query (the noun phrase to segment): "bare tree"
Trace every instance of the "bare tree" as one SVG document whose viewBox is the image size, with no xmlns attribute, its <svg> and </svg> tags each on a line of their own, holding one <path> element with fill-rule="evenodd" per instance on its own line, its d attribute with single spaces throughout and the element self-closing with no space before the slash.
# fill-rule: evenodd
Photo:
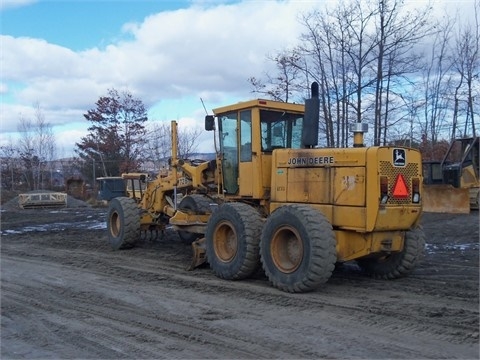
<svg viewBox="0 0 480 360">
<path fill-rule="evenodd" d="M 22 135 L 18 142 L 19 146 L 18 148 L 20 159 L 22 160 L 24 171 L 23 175 L 29 189 L 32 190 L 36 189 L 34 181 L 35 167 L 38 157 L 34 152 L 33 129 L 33 125 L 31 120 L 21 116 L 17 131 Z"/>
<path fill-rule="evenodd" d="M 277 86 L 279 93 L 268 92 L 274 80 L 286 79 L 280 59 L 290 58 L 289 66 L 300 69 L 295 74 L 299 84 L 305 84 L 297 92 L 302 93 L 312 79 L 320 84 L 320 110 L 323 120 L 320 125 L 320 142 L 332 147 L 347 147 L 351 138 L 347 131 L 347 125 L 352 121 L 373 124 L 373 137 L 366 135 L 366 141 L 371 139 L 375 146 L 390 143 L 392 137 L 406 139 L 405 133 L 410 134 L 409 144 L 419 144 L 426 134 L 430 140 L 436 141 L 445 125 L 446 118 L 453 108 L 452 98 L 465 105 L 456 109 L 466 116 L 466 122 L 474 127 L 473 117 L 479 115 L 474 100 L 478 95 L 479 61 L 478 20 L 475 28 L 463 32 L 456 52 L 462 59 L 456 61 L 459 75 L 455 76 L 452 71 L 450 39 L 455 23 L 447 17 L 440 23 L 431 22 L 432 7 L 428 6 L 411 8 L 401 0 L 356 0 L 347 2 L 340 2 L 332 8 L 317 9 L 302 15 L 300 20 L 305 30 L 291 56 L 271 58 L 277 65 L 278 77 L 267 77 L 264 81 L 254 78 L 253 86 L 274 97 L 286 90 Z M 453 81 L 458 78 L 462 81 L 455 96 L 451 93 Z M 432 43 L 431 58 L 420 52 Z M 417 141 L 411 139 L 415 134 Z M 477 7 L 480 0 L 476 0 Z"/>
<path fill-rule="evenodd" d="M 21 174 L 20 169 L 18 162 L 18 148 L 14 145 L 13 141 L 10 137 L 7 145 L 1 146 L 0 145 L 1 166 L 1 181 L 2 187 L 11 190 L 15 190 L 15 185 L 18 181 Z"/>
<path fill-rule="evenodd" d="M 333 9 L 321 11 L 316 10 L 302 17 L 302 22 L 307 31 L 301 37 L 302 43 L 300 47 L 307 59 L 304 63 L 308 64 L 309 74 L 320 83 L 322 112 L 325 122 L 326 142 L 328 146 L 337 146 L 344 147 L 348 146 L 349 135 L 347 129 L 350 119 L 356 122 L 368 120 L 368 111 L 371 107 L 371 101 L 367 101 L 374 81 L 374 73 L 371 67 L 375 59 L 374 52 L 378 40 L 371 31 L 378 11 L 368 3 L 357 1 L 353 2 L 341 2 Z"/>
<path fill-rule="evenodd" d="M 147 133 L 145 150 L 146 158 L 153 163 L 155 168 L 159 169 L 167 163 L 167 161 L 171 156 L 172 145 L 171 140 L 171 128 L 170 124 L 159 122 L 161 123 L 153 123 L 152 129 Z M 177 129 L 178 151 L 178 158 L 188 159 L 192 157 L 198 148 L 198 139 L 202 132 L 202 130 L 197 128 L 184 129 L 180 127 Z"/>
<path fill-rule="evenodd" d="M 202 132 L 202 130 L 198 128 L 192 128 L 187 130 L 179 129 L 178 134 L 178 155 L 180 158 L 189 159 L 194 155 L 197 150 L 198 146 L 198 139 Z"/>
<path fill-rule="evenodd" d="M 18 129 L 21 135 L 18 148 L 19 154 L 24 166 L 24 176 L 29 188 L 33 190 L 43 189 L 47 185 L 45 179 L 50 169 L 48 168 L 55 155 L 55 139 L 51 124 L 45 121 L 45 118 L 38 104 L 35 111 L 35 119 L 33 120 L 21 117 Z M 48 178 L 51 180 L 51 176 Z"/>
<path fill-rule="evenodd" d="M 252 76 L 248 80 L 253 88 L 253 92 L 258 94 L 265 95 L 274 100 L 286 102 L 291 101 L 291 96 L 303 88 L 300 78 L 300 70 L 298 66 L 298 61 L 300 61 L 300 56 L 295 51 L 289 52 L 285 50 L 274 56 L 268 56 L 267 59 L 275 63 L 276 67 L 276 74 L 272 75 L 267 72 L 265 74 L 266 78 L 265 82 Z"/>
<path fill-rule="evenodd" d="M 53 161 L 55 157 L 56 153 L 56 149 L 55 138 L 53 132 L 51 124 L 47 123 L 39 105 L 37 105 L 35 112 L 36 123 L 35 130 L 35 145 L 38 150 L 39 158 L 42 163 L 41 168 L 39 183 L 43 183 L 43 176 L 46 175 L 45 171 L 48 171 L 49 177 L 49 185 L 52 186 L 52 181 Z"/>
<path fill-rule="evenodd" d="M 462 136 L 472 135 L 476 135 L 475 117 L 480 115 L 478 105 L 475 107 L 474 99 L 479 97 L 480 93 L 480 36 L 479 29 L 480 25 L 479 21 L 480 1 L 478 0 L 474 3 L 474 26 L 467 23 L 460 29 L 456 38 L 455 47 L 453 53 L 453 66 L 458 76 L 455 76 L 456 82 L 454 97 L 454 109 L 453 120 L 452 139 L 456 137 L 457 128 Z M 463 131 L 459 128 L 458 118 L 462 113 L 465 117 Z"/>
<path fill-rule="evenodd" d="M 432 24 L 428 21 L 429 7 L 417 8 L 412 11 L 402 12 L 403 1 L 398 0 L 379 0 L 378 5 L 378 14 L 376 18 L 376 33 L 377 39 L 375 94 L 374 145 L 378 145 L 387 143 L 387 131 L 391 123 L 399 123 L 394 117 L 393 109 L 400 109 L 404 101 L 396 101 L 409 85 L 410 81 L 407 76 L 416 73 L 419 69 L 419 55 L 414 52 L 415 46 L 432 32 Z"/>
<path fill-rule="evenodd" d="M 321 91 L 320 94 L 320 102 L 321 112 L 324 121 L 319 125 L 323 131 L 319 132 L 325 134 L 325 142 L 328 147 L 335 147 L 339 142 L 339 128 L 341 121 L 344 117 L 346 110 L 347 97 L 345 93 L 345 72 L 337 73 L 340 68 L 337 49 L 335 44 L 344 43 L 345 38 L 341 37 L 339 43 L 335 35 L 336 25 L 329 22 L 328 15 L 322 12 L 315 11 L 302 17 L 302 21 L 307 31 L 301 37 L 303 42 L 299 46 L 299 50 L 306 59 L 298 65 L 303 68 L 306 75 L 319 83 Z M 345 52 L 341 50 L 340 62 L 345 61 Z M 340 35 L 346 35 L 340 25 Z M 344 92 L 340 94 L 340 86 Z M 311 65 L 307 65 L 307 58 Z M 337 124 L 335 133 L 335 123 Z M 334 122 L 335 117 L 338 121 Z M 336 132 L 337 137 L 333 136 Z"/>
<path fill-rule="evenodd" d="M 145 159 L 153 164 L 155 169 L 159 169 L 166 164 L 166 160 L 170 157 L 171 153 L 171 140 L 170 125 L 166 123 L 162 122 L 154 122 L 149 130 L 146 135 L 145 152 Z"/>
<path fill-rule="evenodd" d="M 375 8 L 359 1 L 344 3 L 344 1 L 333 9 L 321 11 L 316 10 L 302 16 L 302 22 L 306 30 L 301 39 L 297 52 L 305 58 L 295 62 L 305 76 L 319 82 L 321 91 L 320 97 L 321 111 L 324 121 L 322 125 L 326 139 L 326 145 L 332 147 L 339 146 L 343 147 L 348 146 L 348 137 L 347 126 L 350 119 L 360 122 L 365 120 L 365 113 L 371 108 L 371 101 L 364 102 L 375 80 L 372 64 L 375 60 L 374 54 L 377 44 L 377 37 L 370 30 L 373 26 L 375 17 L 379 11 Z"/>
<path fill-rule="evenodd" d="M 451 73 L 452 63 L 448 60 L 449 48 L 449 43 L 452 35 L 453 23 L 450 17 L 438 25 L 438 30 L 435 35 L 431 48 L 431 55 L 425 65 L 425 69 L 423 73 L 423 89 L 424 93 L 423 102 L 423 123 L 422 128 L 424 133 L 428 140 L 435 144 L 438 140 L 440 132 L 447 124 L 446 118 L 451 101 L 451 97 L 449 97 L 449 92 L 451 88 Z"/>
</svg>

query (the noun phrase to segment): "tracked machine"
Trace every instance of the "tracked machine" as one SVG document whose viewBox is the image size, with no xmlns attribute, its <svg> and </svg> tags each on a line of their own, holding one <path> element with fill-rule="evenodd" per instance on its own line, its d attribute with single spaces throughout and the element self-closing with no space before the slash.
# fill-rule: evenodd
<svg viewBox="0 0 480 360">
<path fill-rule="evenodd" d="M 377 278 L 391 279 L 404 276 L 411 272 L 422 258 L 425 241 L 419 222 L 422 211 L 422 166 L 420 153 L 414 149 L 398 147 L 364 147 L 363 142 L 364 124 L 353 123 L 354 148 L 318 148 L 319 111 L 318 84 L 312 83 L 312 96 L 304 105 L 262 100 L 253 100 L 215 109 L 205 119 L 205 130 L 214 132 L 216 159 L 209 161 L 180 159 L 177 155 L 177 123 L 172 121 L 172 154 L 169 171 L 150 180 L 145 174 L 124 174 L 123 178 L 130 184 L 129 196 L 111 199 L 107 216 L 108 239 L 114 249 L 128 248 L 134 245 L 142 232 L 161 231 L 167 227 L 173 227 L 183 241 L 193 244 L 194 256 L 190 269 L 207 261 L 215 275 L 223 279 L 236 280 L 248 278 L 262 268 L 272 285 L 286 292 L 305 292 L 314 290 L 329 280 L 336 264 L 355 260 L 362 269 Z"/>
</svg>

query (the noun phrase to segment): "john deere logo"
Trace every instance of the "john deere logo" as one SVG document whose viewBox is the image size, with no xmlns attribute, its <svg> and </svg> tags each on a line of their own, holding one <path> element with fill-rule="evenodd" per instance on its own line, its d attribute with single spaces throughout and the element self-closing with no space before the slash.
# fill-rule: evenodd
<svg viewBox="0 0 480 360">
<path fill-rule="evenodd" d="M 393 152 L 393 165 L 398 167 L 402 167 L 405 166 L 406 161 L 405 150 L 403 149 L 394 149 Z"/>
</svg>

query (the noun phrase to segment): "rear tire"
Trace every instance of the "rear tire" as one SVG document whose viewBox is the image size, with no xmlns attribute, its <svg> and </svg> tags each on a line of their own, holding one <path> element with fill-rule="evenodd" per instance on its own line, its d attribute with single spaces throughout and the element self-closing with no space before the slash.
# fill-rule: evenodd
<svg viewBox="0 0 480 360">
<path fill-rule="evenodd" d="M 266 275 L 274 287 L 284 291 L 295 293 L 312 291 L 329 280 L 334 269 L 337 258 L 336 253 L 336 239 L 331 225 L 326 217 L 320 212 L 306 205 L 287 205 L 276 209 L 267 220 L 262 233 L 260 247 L 261 261 Z"/>
<path fill-rule="evenodd" d="M 184 197 L 180 202 L 178 209 L 180 210 L 184 210 L 199 214 L 205 214 L 211 212 L 210 207 L 210 199 L 203 195 L 196 194 L 192 194 Z M 187 231 L 178 230 L 177 232 L 182 242 L 186 244 L 190 244 L 194 241 L 203 236 L 203 234 L 189 232 Z"/>
<path fill-rule="evenodd" d="M 253 275 L 260 267 L 259 244 L 262 225 L 262 218 L 256 209 L 246 204 L 240 203 L 224 203 L 215 210 L 208 222 L 205 236 L 206 238 L 206 246 L 207 260 L 216 276 L 220 278 L 231 280 L 238 280 L 247 278 Z"/>
<path fill-rule="evenodd" d="M 372 258 L 361 259 L 357 260 L 358 265 L 368 274 L 375 278 L 382 279 L 392 279 L 404 277 L 411 273 L 424 257 L 425 242 L 425 238 L 422 227 L 419 227 L 411 231 L 406 232 L 403 250 L 401 252 L 393 253 L 389 255 Z"/>
<path fill-rule="evenodd" d="M 129 248 L 133 247 L 139 236 L 140 218 L 139 209 L 136 203 L 132 198 L 124 197 L 118 197 L 110 200 L 107 216 L 107 223 L 108 237 L 110 244 L 114 250 Z"/>
</svg>

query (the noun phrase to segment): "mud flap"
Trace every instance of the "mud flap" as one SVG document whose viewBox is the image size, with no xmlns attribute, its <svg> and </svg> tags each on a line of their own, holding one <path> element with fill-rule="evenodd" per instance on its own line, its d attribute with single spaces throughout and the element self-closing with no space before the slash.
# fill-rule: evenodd
<svg viewBox="0 0 480 360">
<path fill-rule="evenodd" d="M 422 203 L 424 212 L 447 213 L 468 214 L 470 211 L 470 202 L 469 189 L 455 188 L 450 185 L 424 185 L 423 190 L 423 199 Z"/>
<path fill-rule="evenodd" d="M 191 271 L 198 267 L 206 262 L 206 249 L 205 238 L 202 238 L 192 242 L 193 257 L 190 266 L 186 270 Z"/>
</svg>

